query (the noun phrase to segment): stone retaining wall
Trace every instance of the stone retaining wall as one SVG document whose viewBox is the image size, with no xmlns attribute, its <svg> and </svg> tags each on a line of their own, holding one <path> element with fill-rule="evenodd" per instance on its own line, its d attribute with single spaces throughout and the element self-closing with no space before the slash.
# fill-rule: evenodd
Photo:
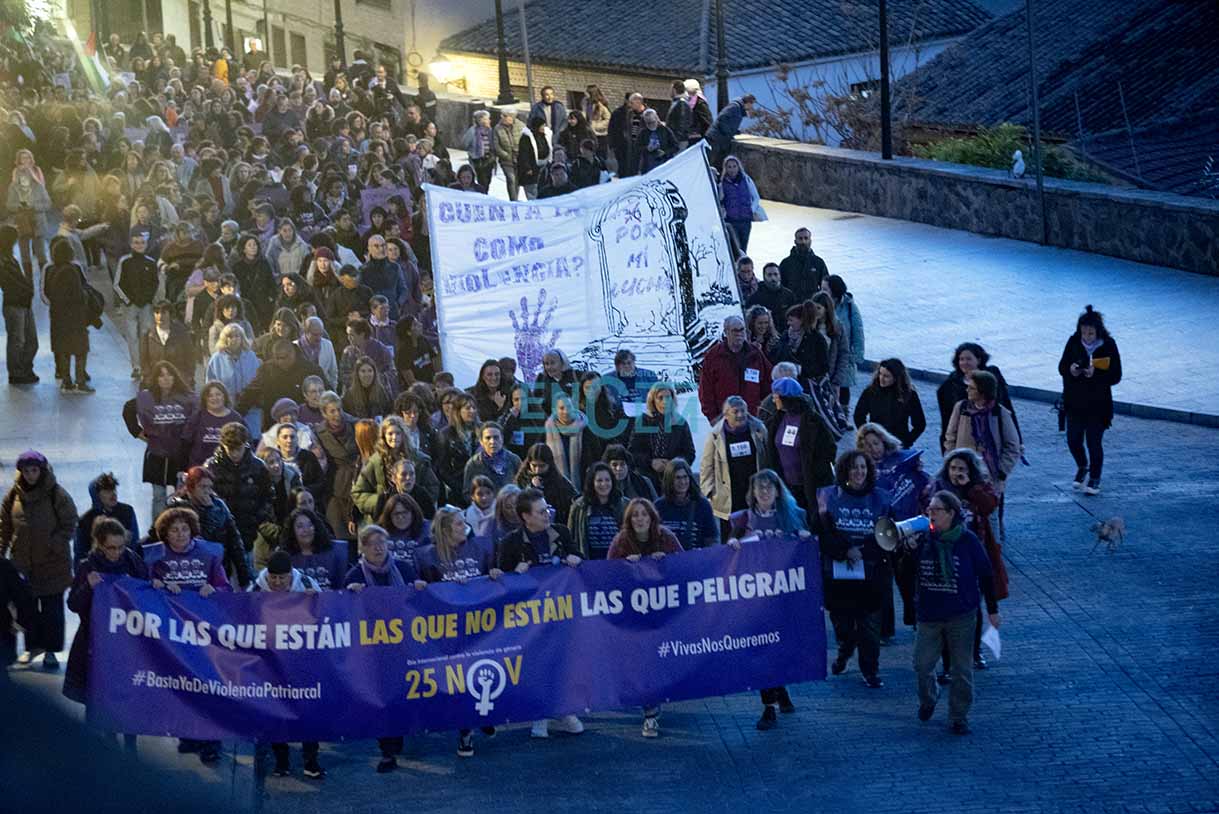
<svg viewBox="0 0 1219 814">
<path fill-rule="evenodd" d="M 1032 178 L 1012 179 L 1003 171 L 904 157 L 884 162 L 877 154 L 741 135 L 736 146 L 763 198 L 799 205 L 863 213 L 1041 243 L 1042 229 L 1035 182 Z M 1045 193 L 1050 245 L 1168 266 L 1202 274 L 1219 275 L 1219 201 L 1046 178 Z"/>
</svg>

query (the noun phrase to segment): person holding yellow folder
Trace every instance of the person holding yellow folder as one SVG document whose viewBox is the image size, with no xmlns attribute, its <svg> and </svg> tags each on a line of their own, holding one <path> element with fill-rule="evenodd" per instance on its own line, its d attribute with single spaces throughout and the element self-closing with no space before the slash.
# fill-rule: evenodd
<svg viewBox="0 0 1219 814">
<path fill-rule="evenodd" d="M 1067 443 L 1077 466 L 1073 487 L 1087 495 L 1099 495 L 1103 458 L 1102 438 L 1105 431 L 1111 426 L 1114 413 L 1112 387 L 1120 382 L 1122 374 L 1120 354 L 1116 343 L 1105 327 L 1102 314 L 1088 304 L 1077 320 L 1077 330 L 1066 342 L 1059 364 L 1059 371 L 1063 381 L 1063 406 L 1066 416 Z"/>
</svg>

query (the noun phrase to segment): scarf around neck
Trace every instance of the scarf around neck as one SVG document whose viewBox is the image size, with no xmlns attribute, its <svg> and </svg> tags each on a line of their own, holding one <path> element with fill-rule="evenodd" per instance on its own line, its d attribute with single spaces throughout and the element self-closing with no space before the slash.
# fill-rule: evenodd
<svg viewBox="0 0 1219 814">
<path fill-rule="evenodd" d="M 967 400 L 965 404 L 965 412 L 969 415 L 971 424 L 971 433 L 976 446 L 981 448 L 983 458 L 993 477 L 999 477 L 999 452 L 996 440 L 992 433 L 989 418 L 996 405 L 995 401 L 987 401 L 980 408 Z"/>
<path fill-rule="evenodd" d="M 383 565 L 379 567 L 374 566 L 363 557 L 359 560 L 364 577 L 366 586 L 378 586 L 374 576 L 389 576 L 389 587 L 405 587 L 405 582 L 392 557 L 387 556 Z"/>
</svg>

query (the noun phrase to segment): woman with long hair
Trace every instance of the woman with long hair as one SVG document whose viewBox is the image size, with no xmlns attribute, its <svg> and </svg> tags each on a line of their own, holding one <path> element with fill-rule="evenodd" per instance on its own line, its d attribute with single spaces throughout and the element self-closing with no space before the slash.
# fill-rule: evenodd
<svg viewBox="0 0 1219 814">
<path fill-rule="evenodd" d="M 123 416 L 131 435 L 146 443 L 143 467 L 143 482 L 152 484 L 152 516 L 157 516 L 165 507 L 167 499 L 167 488 L 177 483 L 177 473 L 185 468 L 186 448 L 182 437 L 197 408 L 198 400 L 173 364 L 165 361 L 154 364 L 148 376 L 149 386 L 124 405 Z"/>
<path fill-rule="evenodd" d="M 786 329 L 779 337 L 776 361 L 787 361 L 798 365 L 802 382 L 819 380 L 830 373 L 830 344 L 826 336 L 817 330 L 817 310 L 811 300 L 789 306 L 785 314 Z"/>
<path fill-rule="evenodd" d="M 1106 329 L 1102 314 L 1088 304 L 1078 318 L 1075 333 L 1067 340 L 1058 366 L 1063 382 L 1063 408 L 1068 446 L 1077 467 L 1073 481 L 1073 487 L 1087 495 L 1099 494 L 1104 453 L 1102 443 L 1104 432 L 1111 426 L 1114 413 L 1112 389 L 1122 378 L 1121 358 L 1116 342 Z"/>
<path fill-rule="evenodd" d="M 649 389 L 645 403 L 645 409 L 636 431 L 632 434 L 629 447 L 637 470 L 646 474 L 659 491 L 664 471 L 670 460 L 678 457 L 690 462 L 695 459 L 695 450 L 690 427 L 677 408 L 676 392 L 673 384 L 658 382 Z"/>
<path fill-rule="evenodd" d="M 368 356 L 360 356 L 353 369 L 351 380 L 347 385 L 343 398 L 344 407 L 349 414 L 360 418 L 374 418 L 389 415 L 392 409 L 392 399 L 380 381 L 375 363 Z"/>
<path fill-rule="evenodd" d="M 967 398 L 966 387 L 966 378 L 976 370 L 982 370 L 991 374 L 996 379 L 996 401 L 1010 411 L 1018 432 L 1019 426 L 1006 382 L 1000 369 L 991 363 L 991 356 L 980 344 L 973 342 L 964 342 L 955 347 L 950 363 L 951 372 L 948 377 L 937 389 L 937 399 L 941 420 L 941 448 L 948 449 L 953 448 L 943 446 L 948 424 L 955 405 Z"/>
<path fill-rule="evenodd" d="M 921 402 L 903 362 L 896 358 L 886 358 L 877 365 L 871 382 L 861 393 L 854 411 L 854 421 L 857 428 L 869 422 L 878 423 L 899 439 L 904 448 L 910 448 L 926 429 L 926 421 Z"/>
<path fill-rule="evenodd" d="M 523 489 L 532 487 L 542 492 L 552 512 L 552 523 L 568 517 L 573 502 L 578 494 L 573 486 L 558 470 L 552 450 L 544 443 L 535 443 L 528 450 L 515 479 L 515 484 Z"/>
<path fill-rule="evenodd" d="M 418 553 L 416 588 L 423 591 L 429 583 L 446 582 L 461 584 L 485 576 L 497 581 L 504 573 L 495 565 L 494 550 L 490 540 L 473 535 L 460 509 L 447 505 L 438 510 L 431 528 L 432 544 L 421 549 Z M 460 729 L 457 756 L 474 757 L 473 737 L 471 729 Z M 495 727 L 483 727 L 482 731 L 489 736 L 495 736 Z"/>
<path fill-rule="evenodd" d="M 749 307 L 746 311 L 745 318 L 747 340 L 759 348 L 768 360 L 774 360 L 779 361 L 779 352 L 781 348 L 781 340 L 775 329 L 770 309 L 764 305 L 758 304 Z"/>
<path fill-rule="evenodd" d="M 559 473 L 572 484 L 582 483 L 588 466 L 595 458 L 597 440 L 585 417 L 576 407 L 572 398 L 566 395 L 556 396 L 553 414 L 545 420 L 545 442 L 552 452 Z"/>
<path fill-rule="evenodd" d="M 488 359 L 481 365 L 476 383 L 466 390 L 475 398 L 479 421 L 499 421 L 509 410 L 511 391 L 511 382 L 504 382 L 499 364 L 496 360 Z"/>
<path fill-rule="evenodd" d="M 683 549 L 676 536 L 661 523 L 660 517 L 650 501 L 638 498 L 629 502 L 625 510 L 621 530 L 612 541 L 606 556 L 608 560 L 625 560 L 636 563 L 643 557 L 662 559 L 667 555 L 681 553 Z M 650 704 L 643 707 L 642 735 L 646 738 L 655 738 L 659 736 L 659 704 Z"/>
<path fill-rule="evenodd" d="M 888 553 L 877 544 L 874 533 L 876 521 L 892 514 L 890 494 L 876 485 L 876 468 L 871 457 L 861 450 L 850 450 L 840 455 L 835 468 L 836 485 L 825 500 L 817 519 L 821 547 L 826 603 L 838 644 L 838 654 L 831 667 L 834 676 L 843 673 L 851 656 L 858 647 L 860 669 L 866 686 L 875 689 L 883 686 L 879 671 L 881 617 L 884 604 L 883 591 L 892 591 L 891 565 Z"/>
<path fill-rule="evenodd" d="M 21 262 L 30 280 L 36 280 L 36 270 L 47 264 L 45 237 L 47 230 L 47 215 L 52 209 L 52 203 L 43 171 L 37 166 L 33 153 L 28 149 L 19 149 L 16 153 L 7 193 L 6 208 L 13 215 L 18 232 L 18 243 Z"/>
<path fill-rule="evenodd" d="M 742 543 L 777 536 L 808 538 L 809 533 L 806 513 L 798 505 L 774 470 L 763 468 L 750 477 L 746 508 L 733 513 L 729 519 L 730 534 L 725 544 L 738 549 Z M 763 712 L 756 725 L 757 730 L 768 731 L 777 725 L 776 710 L 789 714 L 794 713 L 796 708 L 785 686 L 762 689 L 760 693 Z"/>
<path fill-rule="evenodd" d="M 720 529 L 709 500 L 700 493 L 699 486 L 689 463 L 682 458 L 673 458 L 666 465 L 661 484 L 660 496 L 654 503 L 662 524 L 678 538 L 684 550 L 713 546 L 720 542 Z"/>
<path fill-rule="evenodd" d="M 186 466 L 200 466 L 211 457 L 219 443 L 220 428 L 233 421 L 242 421 L 241 416 L 233 408 L 233 402 L 228 390 L 222 382 L 215 380 L 208 380 L 200 390 L 198 407 L 183 429 L 183 437 L 189 446 L 186 461 Z"/>
<path fill-rule="evenodd" d="M 416 556 L 418 549 L 427 544 L 430 525 L 419 503 L 409 493 L 398 492 L 388 496 L 381 511 L 376 524 L 385 529 L 388 536 L 391 556 L 397 559 L 406 561 L 412 568 L 416 567 Z"/>
<path fill-rule="evenodd" d="M 611 545 L 622 526 L 622 521 L 629 501 L 620 492 L 609 465 L 601 462 L 595 462 L 589 468 L 584 479 L 582 493 L 573 503 L 566 519 L 573 543 L 583 559 L 605 559 Z"/>
<path fill-rule="evenodd" d="M 462 391 L 452 391 L 452 406 L 449 416 L 449 425 L 441 432 L 439 440 L 441 452 L 438 462 L 437 473 L 444 485 L 449 502 L 464 509 L 467 503 L 464 486 L 465 467 L 478 449 L 477 429 L 478 423 L 477 405 L 473 396 Z"/>
</svg>

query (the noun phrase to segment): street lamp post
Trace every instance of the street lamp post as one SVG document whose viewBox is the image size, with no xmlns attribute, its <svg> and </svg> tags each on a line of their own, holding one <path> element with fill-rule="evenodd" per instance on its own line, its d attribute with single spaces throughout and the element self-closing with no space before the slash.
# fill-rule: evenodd
<svg viewBox="0 0 1219 814">
<path fill-rule="evenodd" d="M 235 60 L 240 58 L 241 54 L 238 50 L 232 15 L 232 0 L 225 0 L 225 19 L 226 33 L 225 40 L 227 46 Z"/>
<path fill-rule="evenodd" d="M 889 45 L 887 13 L 887 0 L 879 0 L 880 66 L 881 135 L 882 159 L 892 161 L 891 103 L 890 96 Z"/>
<path fill-rule="evenodd" d="M 1026 15 L 1030 80 L 1030 88 L 1033 130 L 1033 155 L 1042 230 L 1042 243 L 1048 245 L 1050 241 L 1049 236 L 1049 226 L 1045 202 L 1043 171 L 1037 67 L 1035 62 L 1034 39 L 1034 17 L 1032 0 L 1026 0 Z"/>
<path fill-rule="evenodd" d="M 499 94 L 496 100 L 497 105 L 508 105 L 515 104 L 516 100 L 512 93 L 510 82 L 502 3 L 502 0 L 495 0 L 495 7 L 497 38 L 497 48 L 499 83 Z"/>
<path fill-rule="evenodd" d="M 727 66 L 723 0 L 715 0 L 717 48 L 716 69 L 717 93 L 717 112 L 723 110 L 729 103 L 728 83 L 729 79 L 729 74 Z"/>
<path fill-rule="evenodd" d="M 335 30 L 336 53 L 341 65 L 346 66 L 347 62 L 345 48 L 345 43 L 344 28 L 342 19 L 341 0 L 334 0 Z"/>
<path fill-rule="evenodd" d="M 203 0 L 203 6 L 202 15 L 204 31 L 204 43 L 206 48 L 210 49 L 214 48 L 214 40 L 212 26 L 213 20 L 210 5 L 210 0 Z"/>
</svg>

